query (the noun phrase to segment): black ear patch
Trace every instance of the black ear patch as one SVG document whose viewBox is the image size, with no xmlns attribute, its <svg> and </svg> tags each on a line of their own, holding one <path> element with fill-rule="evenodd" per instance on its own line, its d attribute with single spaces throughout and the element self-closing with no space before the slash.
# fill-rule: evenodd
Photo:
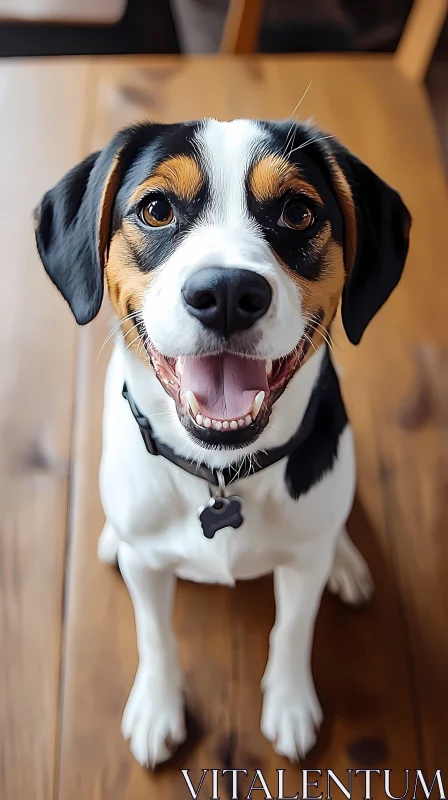
<svg viewBox="0 0 448 800">
<path fill-rule="evenodd" d="M 69 304 L 78 323 L 83 325 L 95 317 L 100 307 L 103 294 L 103 271 L 101 267 L 96 239 L 96 220 L 97 210 L 94 206 L 93 194 L 98 195 L 93 190 L 92 173 L 100 154 L 95 152 L 66 174 L 62 180 L 51 190 L 45 194 L 34 214 L 36 226 L 36 238 L 38 251 L 45 268 L 50 277 Z"/>
<path fill-rule="evenodd" d="M 91 321 L 99 311 L 103 297 L 104 269 L 109 244 L 113 206 L 122 176 L 135 157 L 139 149 L 151 141 L 160 127 L 149 123 L 120 131 L 105 149 L 89 156 L 65 175 L 56 186 L 46 193 L 35 211 L 36 242 L 40 257 L 48 274 L 68 303 L 78 323 L 85 324 Z"/>
<path fill-rule="evenodd" d="M 353 344 L 358 344 L 367 325 L 385 302 L 400 280 L 408 251 L 411 217 L 399 194 L 381 179 L 363 163 L 342 147 L 337 146 L 335 152 L 338 164 L 344 173 L 352 191 L 356 217 L 356 253 L 346 281 L 342 297 L 342 319 L 347 336 Z"/>
</svg>

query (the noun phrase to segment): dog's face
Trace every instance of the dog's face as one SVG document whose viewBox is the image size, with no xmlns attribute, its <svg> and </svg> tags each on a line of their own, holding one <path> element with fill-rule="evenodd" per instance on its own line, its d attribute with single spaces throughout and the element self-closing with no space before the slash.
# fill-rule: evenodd
<svg viewBox="0 0 448 800">
<path fill-rule="evenodd" d="M 238 120 L 231 122 L 205 121 L 172 125 L 145 125 L 120 132 L 106 149 L 86 159 L 45 196 L 37 214 L 37 242 L 44 265 L 81 324 L 90 321 L 100 309 L 104 273 L 110 296 L 129 346 L 138 333 L 137 355 L 150 361 L 163 387 L 175 402 L 178 417 L 191 438 L 202 445 L 237 449 L 255 442 L 269 422 L 272 407 L 311 353 L 325 344 L 326 333 L 341 300 L 344 325 L 351 341 L 357 343 L 370 319 L 382 305 L 400 278 L 407 250 L 410 217 L 398 195 L 342 147 L 306 125 Z"/>
</svg>

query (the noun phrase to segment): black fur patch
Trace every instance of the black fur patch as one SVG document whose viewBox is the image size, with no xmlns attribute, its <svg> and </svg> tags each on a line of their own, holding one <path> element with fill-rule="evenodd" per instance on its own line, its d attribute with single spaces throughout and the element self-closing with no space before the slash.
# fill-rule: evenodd
<svg viewBox="0 0 448 800">
<path fill-rule="evenodd" d="M 342 318 L 349 340 L 355 344 L 359 342 L 366 326 L 386 300 L 400 279 L 407 253 L 411 218 L 399 195 L 335 140 L 303 123 L 291 126 L 290 122 L 257 122 L 260 132 L 260 146 L 252 151 L 253 162 L 270 152 L 285 156 L 299 167 L 304 180 L 316 188 L 323 202 L 322 208 L 315 208 L 316 228 L 307 232 L 292 231 L 277 225 L 284 199 L 260 204 L 248 193 L 249 209 L 266 240 L 282 261 L 310 282 L 319 278 L 324 261 L 311 247 L 312 234 L 328 220 L 331 225 L 333 240 L 342 244 L 344 240 L 344 222 L 329 162 L 329 154 L 339 164 L 351 188 L 356 212 L 357 242 L 356 255 L 342 295 Z M 37 246 L 46 271 L 69 304 L 78 323 L 84 324 L 96 317 L 102 301 L 104 264 L 111 236 L 121 224 L 124 217 L 133 215 L 138 226 L 138 208 L 129 211 L 127 204 L 135 189 L 167 156 L 185 154 L 202 159 L 194 136 L 204 123 L 200 121 L 170 125 L 145 123 L 119 132 L 104 150 L 93 154 L 72 170 L 45 195 L 35 214 Z M 176 214 L 176 226 L 145 231 L 138 247 L 133 239 L 134 256 L 139 267 L 144 272 L 157 266 L 168 258 L 200 217 L 209 197 L 207 182 L 207 165 L 203 164 L 204 186 L 189 203 L 170 196 Z M 112 174 L 114 178 L 106 204 L 104 191 Z"/>
<path fill-rule="evenodd" d="M 400 279 L 408 251 L 411 217 L 399 194 L 373 172 L 334 138 L 302 122 L 292 126 L 287 122 L 259 122 L 260 127 L 269 134 L 272 148 L 281 156 L 284 152 L 291 162 L 298 164 L 305 178 L 317 188 L 325 203 L 325 209 L 332 226 L 333 238 L 340 243 L 343 239 L 344 225 L 334 225 L 335 218 L 328 203 L 328 196 L 332 196 L 332 206 L 339 205 L 332 182 L 328 159 L 328 149 L 341 168 L 351 188 L 356 211 L 357 243 L 356 257 L 344 289 L 342 299 L 342 320 L 349 340 L 354 344 L 358 344 L 367 325 L 388 298 Z M 326 195 L 321 195 L 322 182 L 326 187 Z M 301 266 L 298 262 L 296 269 L 300 271 Z"/>
<path fill-rule="evenodd" d="M 149 168 L 163 160 L 167 153 L 191 153 L 193 137 L 201 122 L 171 125 L 144 123 L 119 131 L 103 150 L 91 155 L 67 173 L 54 188 L 47 192 L 35 212 L 36 237 L 39 254 L 47 272 L 70 306 L 78 324 L 85 324 L 91 321 L 99 311 L 103 295 L 104 254 L 99 251 L 99 228 L 103 194 L 111 167 L 117 158 L 120 188 L 106 210 L 105 221 L 109 240 L 122 219 L 124 198 L 129 195 L 138 183 L 137 176 L 147 177 Z M 164 259 L 168 244 L 160 238 L 155 258 Z M 138 255 L 138 265 L 146 268 L 146 253 Z"/>
<path fill-rule="evenodd" d="M 184 155 L 192 157 L 198 162 L 198 156 L 194 138 L 201 126 L 201 121 L 168 125 L 147 126 L 152 134 L 146 145 L 140 152 L 124 176 L 115 201 L 113 220 L 113 233 L 121 227 L 122 220 L 126 218 L 134 223 L 142 232 L 142 246 L 138 251 L 132 248 L 137 265 L 141 271 L 148 272 L 154 269 L 169 258 L 181 243 L 183 237 L 189 232 L 201 213 L 208 197 L 207 172 L 201 168 L 204 180 L 203 186 L 192 200 L 181 199 L 170 192 L 163 192 L 174 209 L 176 225 L 151 229 L 140 221 L 139 212 L 147 200 L 143 199 L 129 207 L 129 201 L 136 187 L 151 175 L 167 158 Z"/>
<path fill-rule="evenodd" d="M 327 347 L 320 374 L 301 424 L 305 429 L 310 425 L 310 432 L 303 442 L 298 446 L 288 458 L 285 475 L 288 492 L 296 501 L 331 470 L 337 457 L 340 437 L 348 422 L 337 375 Z"/>
<path fill-rule="evenodd" d="M 268 140 L 262 139 L 263 146 L 254 156 L 249 173 L 258 160 L 270 153 L 281 156 L 290 154 L 288 160 L 299 167 L 302 178 L 316 189 L 323 201 L 323 206 L 314 201 L 307 202 L 315 217 L 315 222 L 309 230 L 297 231 L 277 225 L 285 203 L 297 194 L 290 191 L 283 197 L 262 203 L 257 202 L 247 187 L 249 209 L 261 227 L 266 240 L 277 255 L 288 267 L 308 280 L 314 281 L 319 279 L 323 265 L 321 258 L 310 248 L 310 240 L 326 222 L 330 222 L 333 240 L 339 244 L 343 245 L 343 223 L 341 210 L 336 199 L 331 181 L 326 171 L 322 170 L 314 158 L 312 144 L 309 140 L 317 136 L 317 132 L 303 123 L 295 124 L 291 130 L 291 122 L 258 122 Z"/>
</svg>

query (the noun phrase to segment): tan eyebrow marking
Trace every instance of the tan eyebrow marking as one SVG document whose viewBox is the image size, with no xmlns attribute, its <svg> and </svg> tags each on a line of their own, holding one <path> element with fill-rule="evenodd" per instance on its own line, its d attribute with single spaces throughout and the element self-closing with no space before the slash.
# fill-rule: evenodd
<svg viewBox="0 0 448 800">
<path fill-rule="evenodd" d="M 332 175 L 332 181 L 338 198 L 339 204 L 343 214 L 345 231 L 346 268 L 349 275 L 355 260 L 357 244 L 357 227 L 356 214 L 352 191 L 346 176 L 332 153 L 327 152 L 326 156 Z"/>
<path fill-rule="evenodd" d="M 132 204 L 139 201 L 151 190 L 170 191 L 178 197 L 185 200 L 191 200 L 198 194 L 204 183 L 204 177 L 197 163 L 191 156 L 183 155 L 169 157 L 154 170 L 153 174 L 137 187 L 132 196 L 130 202 Z"/>
<path fill-rule="evenodd" d="M 256 200 L 260 203 L 281 197 L 289 188 L 306 195 L 321 205 L 323 205 L 322 199 L 314 186 L 303 179 L 297 166 L 290 164 L 287 160 L 276 154 L 271 154 L 258 161 L 254 166 L 249 177 L 249 187 Z"/>
</svg>

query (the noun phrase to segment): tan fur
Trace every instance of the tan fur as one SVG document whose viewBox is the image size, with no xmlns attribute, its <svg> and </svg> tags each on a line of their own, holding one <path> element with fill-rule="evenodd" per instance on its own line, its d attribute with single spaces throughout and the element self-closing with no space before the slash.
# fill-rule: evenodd
<svg viewBox="0 0 448 800">
<path fill-rule="evenodd" d="M 352 192 L 347 179 L 344 173 L 331 153 L 327 153 L 327 160 L 331 172 L 333 185 L 343 214 L 345 231 L 346 270 L 349 275 L 354 264 L 356 254 L 357 240 L 357 229 L 356 214 Z"/>
<path fill-rule="evenodd" d="M 295 165 L 291 165 L 287 160 L 275 154 L 271 154 L 260 160 L 253 168 L 249 177 L 249 187 L 255 198 L 259 203 L 281 197 L 289 188 L 302 193 L 322 205 L 322 200 L 315 187 L 301 178 L 300 171 Z"/>
<path fill-rule="evenodd" d="M 119 151 L 115 156 L 106 179 L 103 190 L 100 206 L 100 218 L 98 234 L 98 248 L 101 264 L 104 268 L 108 255 L 111 216 L 114 200 L 120 184 L 121 178 L 121 171 L 119 159 Z"/>
<path fill-rule="evenodd" d="M 129 239 L 133 240 L 133 245 L 138 246 L 138 233 L 131 224 L 124 223 L 126 234 L 121 229 L 114 234 L 111 242 L 108 261 L 105 272 L 111 303 L 119 319 L 124 319 L 131 311 L 140 311 L 145 294 L 154 275 L 153 272 L 142 272 L 135 263 L 129 244 Z M 145 352 L 140 345 L 141 341 L 138 337 L 135 317 L 124 321 L 121 326 L 125 337 L 125 344 L 130 347 L 144 362 L 148 361 Z"/>
<path fill-rule="evenodd" d="M 199 167 L 195 160 L 190 156 L 182 155 L 170 157 L 170 158 L 160 164 L 155 170 L 152 175 L 139 185 L 132 195 L 131 203 L 137 202 L 149 191 L 168 191 L 185 200 L 192 200 L 200 190 L 204 181 L 203 176 Z"/>
<path fill-rule="evenodd" d="M 332 239 L 330 222 L 326 224 L 309 243 L 323 267 L 318 281 L 310 281 L 297 274 L 279 259 L 279 263 L 300 291 L 303 313 L 309 319 L 323 310 L 324 318 L 313 334 L 313 346 L 318 348 L 324 341 L 323 328 L 327 329 L 335 315 L 342 291 L 346 274 L 342 247 Z M 136 250 L 141 246 L 140 233 L 132 224 L 124 221 L 122 230 L 118 231 L 112 239 L 106 269 L 106 278 L 112 304 L 119 318 L 125 318 L 131 310 L 138 311 L 154 274 L 142 272 L 135 263 L 129 241 Z M 281 196 L 291 187 L 321 204 L 322 200 L 315 187 L 303 180 L 298 168 L 277 155 L 269 155 L 258 162 L 254 167 L 249 178 L 249 186 L 256 199 L 261 202 Z M 203 184 L 203 177 L 198 166 L 192 157 L 182 155 L 168 159 L 159 166 L 151 176 L 135 190 L 130 202 L 136 202 L 150 189 L 168 190 L 185 199 L 190 199 L 195 196 Z M 329 161 L 335 187 L 344 217 L 346 233 L 347 272 L 353 264 L 356 247 L 356 217 L 351 191 L 345 176 L 334 159 L 330 157 Z M 103 195 L 101 220 L 109 220 L 108 210 L 113 200 L 119 180 L 118 160 L 116 159 L 110 171 Z M 145 356 L 140 345 L 134 319 L 130 319 L 121 324 L 127 343 L 145 361 Z M 103 253 L 107 252 L 107 245 L 104 241 L 109 223 L 100 225 L 100 246 Z M 312 354 L 313 348 L 309 349 L 306 359 Z"/>
<path fill-rule="evenodd" d="M 302 311 L 307 320 L 312 321 L 321 310 L 324 315 L 312 336 L 313 347 L 309 348 L 305 361 L 309 358 L 316 349 L 325 342 L 325 333 L 328 329 L 335 316 L 345 281 L 345 272 L 343 250 L 341 246 L 332 239 L 330 223 L 329 222 L 315 238 L 312 244 L 319 250 L 319 259 L 323 264 L 321 274 L 318 280 L 311 281 L 296 273 L 280 260 L 279 263 L 299 290 L 302 301 Z"/>
<path fill-rule="evenodd" d="M 336 313 L 347 273 L 352 269 L 356 252 L 356 216 L 352 193 L 346 177 L 333 156 L 329 153 L 327 157 L 334 186 L 344 219 L 346 262 L 344 266 L 344 249 L 332 239 L 330 222 L 309 242 L 314 251 L 313 255 L 324 265 L 318 281 L 310 281 L 297 274 L 279 259 L 279 263 L 300 291 L 303 313 L 308 319 L 323 310 L 322 327 L 318 326 L 313 335 L 313 343 L 316 348 L 324 342 L 323 327 L 327 330 Z M 299 169 L 280 156 L 270 155 L 261 160 L 255 165 L 249 178 L 249 186 L 256 199 L 260 202 L 280 197 L 291 187 L 321 204 L 322 200 L 315 187 L 303 180 Z M 306 358 L 314 351 L 311 347 Z"/>
</svg>

